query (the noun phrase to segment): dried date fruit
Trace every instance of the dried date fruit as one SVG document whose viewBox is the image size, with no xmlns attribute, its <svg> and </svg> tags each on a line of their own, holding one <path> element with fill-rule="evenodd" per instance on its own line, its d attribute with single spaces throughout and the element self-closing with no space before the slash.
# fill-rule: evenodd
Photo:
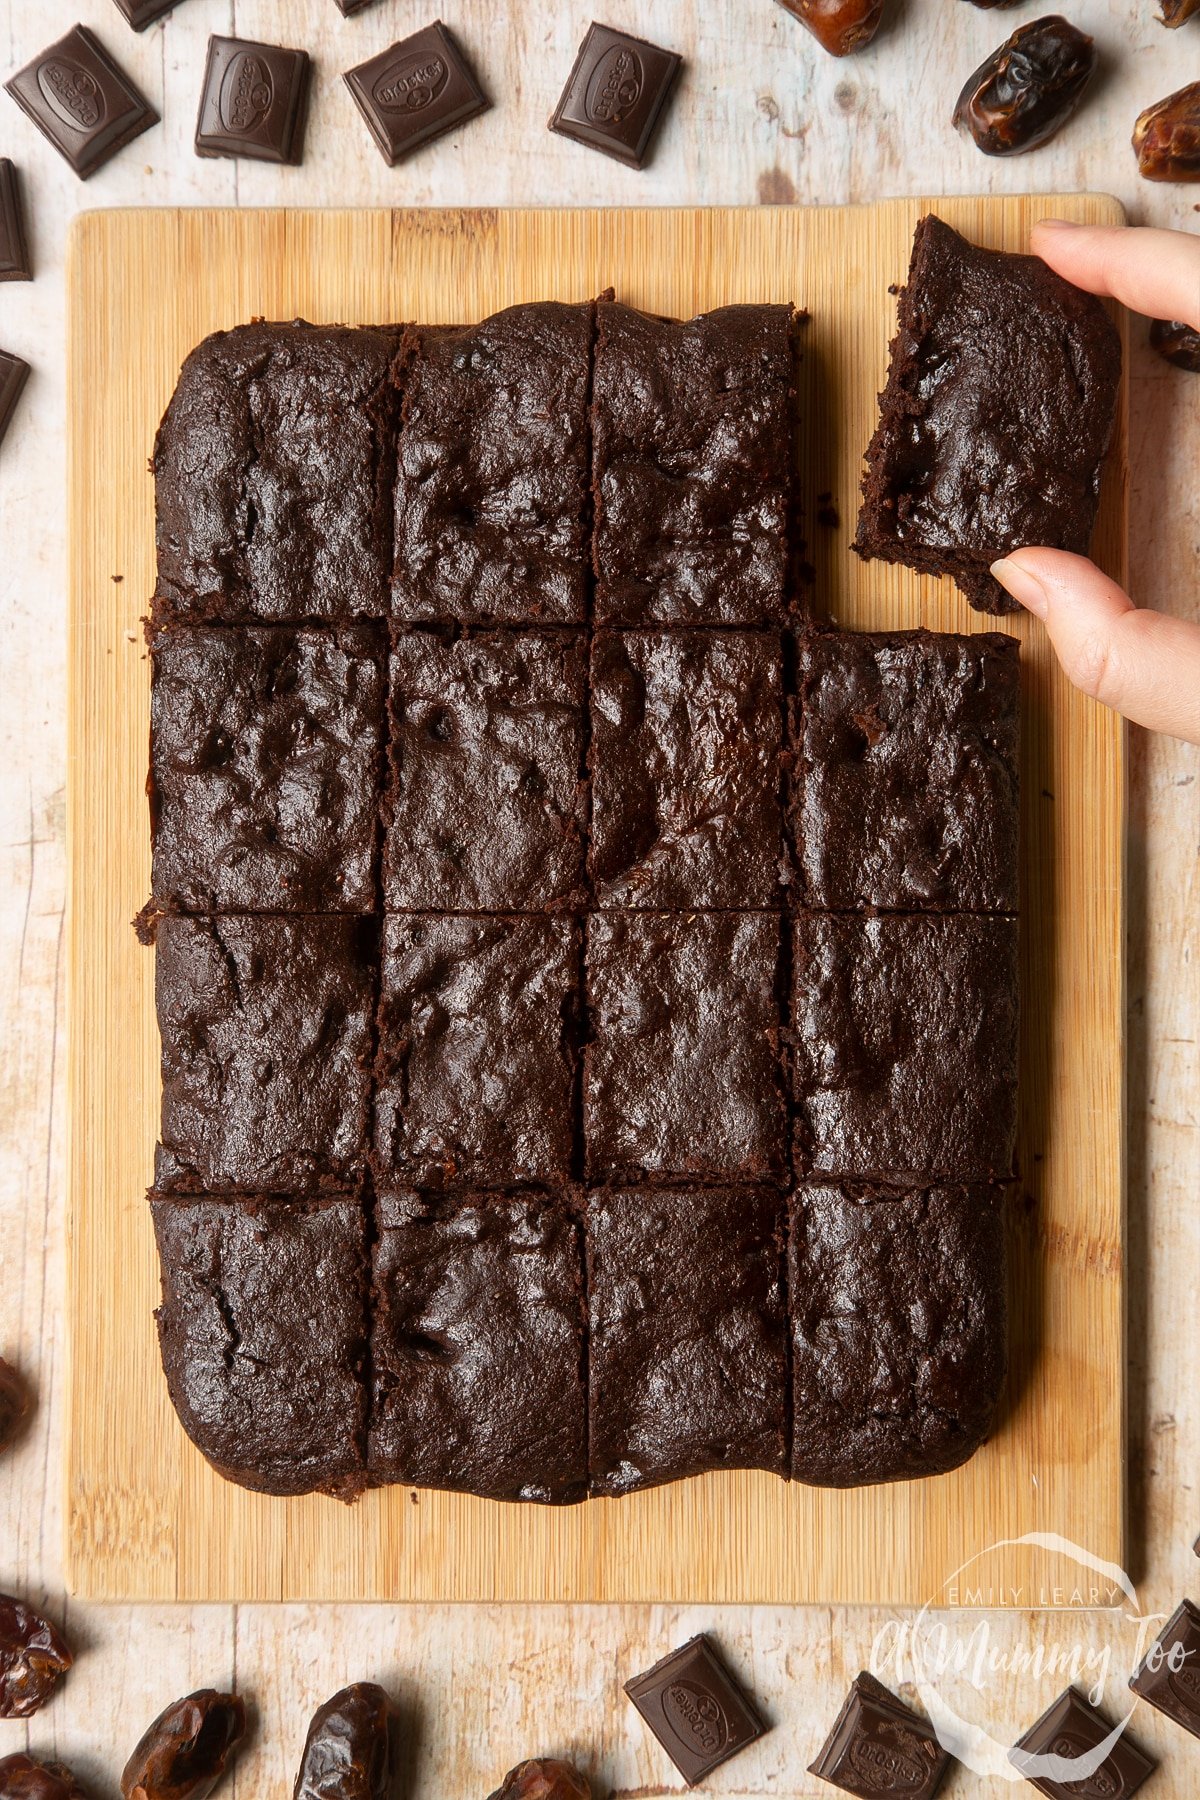
<svg viewBox="0 0 1200 1800">
<path fill-rule="evenodd" d="M 71 1770 L 62 1763 L 41 1761 L 24 1752 L 19 1752 L 0 1759 L 0 1800 L 88 1800 L 85 1792 Z"/>
<path fill-rule="evenodd" d="M 1162 12 L 1160 22 L 1169 28 L 1176 28 L 1200 10 L 1200 0 L 1162 0 Z"/>
<path fill-rule="evenodd" d="M 1156 181 L 1191 181 L 1200 179 L 1200 84 L 1199 80 L 1179 90 L 1143 111 L 1136 121 L 1132 141 L 1137 156 L 1139 173 L 1146 179 Z"/>
<path fill-rule="evenodd" d="M 29 1396 L 24 1384 L 14 1368 L 0 1357 L 0 1452 L 6 1450 L 15 1438 L 28 1410 Z"/>
<path fill-rule="evenodd" d="M 837 57 L 849 55 L 863 48 L 874 38 L 882 20 L 887 0 L 780 0 L 781 4 L 811 32 L 826 51 Z"/>
<path fill-rule="evenodd" d="M 73 1663 L 72 1652 L 55 1626 L 15 1597 L 0 1595 L 0 1718 L 24 1718 L 33 1714 L 48 1701 Z"/>
<path fill-rule="evenodd" d="M 1020 26 L 970 77 L 962 89 L 952 118 L 955 125 L 968 131 L 985 155 L 1004 156 L 1025 152 L 1047 142 L 1065 125 L 1079 107 L 1096 66 L 1097 58 L 1093 39 L 1056 14 Z"/>
<path fill-rule="evenodd" d="M 970 3 L 981 9 L 995 9 L 1012 6 L 1020 3 L 1020 0 L 970 0 Z"/>
<path fill-rule="evenodd" d="M 292 1800 L 387 1800 L 394 1783 L 398 1749 L 398 1720 L 386 1690 L 372 1683 L 354 1683 L 336 1693 L 316 1711 L 309 1728 Z"/>
<path fill-rule="evenodd" d="M 1166 360 L 1176 366 L 1190 372 L 1200 373 L 1200 331 L 1181 321 L 1156 320 L 1151 325 L 1149 339 L 1151 346 Z M 1200 1540 L 1198 1540 L 1198 1553 L 1200 1553 Z"/>
<path fill-rule="evenodd" d="M 565 1762 L 553 1759 L 535 1759 L 523 1763 L 510 1770 L 499 1789 L 490 1796 L 490 1800 L 591 1800 L 590 1785 L 581 1773 Z"/>
<path fill-rule="evenodd" d="M 205 1800 L 224 1773 L 228 1758 L 246 1733 L 246 1705 L 238 1695 L 201 1689 L 169 1705 L 149 1726 L 127 1762 L 121 1778 L 123 1800 Z"/>
</svg>

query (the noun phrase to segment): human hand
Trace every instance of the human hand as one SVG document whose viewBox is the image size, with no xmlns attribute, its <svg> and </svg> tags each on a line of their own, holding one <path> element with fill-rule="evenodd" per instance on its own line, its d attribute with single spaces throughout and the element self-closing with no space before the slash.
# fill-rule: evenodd
<svg viewBox="0 0 1200 1800">
<path fill-rule="evenodd" d="M 1136 607 L 1120 587 L 1084 557 L 1049 548 L 1017 549 L 992 565 L 992 573 L 1010 595 L 1045 624 L 1065 674 L 1079 689 L 1144 726 L 1200 744 L 1200 625 Z M 1050 220 L 1034 226 L 1032 249 L 1058 273 L 1086 291 L 1115 298 L 1132 309 L 1156 317 L 1178 319 L 1200 330 L 1200 237 L 1181 232 L 1125 227 L 1091 227 Z"/>
</svg>

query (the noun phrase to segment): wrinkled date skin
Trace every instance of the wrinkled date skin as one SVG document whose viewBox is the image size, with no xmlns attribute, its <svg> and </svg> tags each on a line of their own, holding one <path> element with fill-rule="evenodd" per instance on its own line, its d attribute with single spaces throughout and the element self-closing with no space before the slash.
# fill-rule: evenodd
<svg viewBox="0 0 1200 1800">
<path fill-rule="evenodd" d="M 0 1718 L 28 1718 L 48 1701 L 73 1663 L 72 1652 L 55 1626 L 15 1597 L 0 1595 Z"/>
<path fill-rule="evenodd" d="M 782 4 L 814 35 L 825 50 L 837 57 L 849 55 L 866 46 L 875 36 L 883 17 L 887 0 L 781 0 Z"/>
<path fill-rule="evenodd" d="M 246 1734 L 246 1705 L 238 1695 L 201 1689 L 171 1704 L 153 1721 L 134 1750 L 121 1776 L 121 1790 L 124 1800 L 205 1800 L 223 1775 L 229 1756 Z"/>
<path fill-rule="evenodd" d="M 1152 323 L 1149 335 L 1150 344 L 1166 361 L 1189 372 L 1200 373 L 1200 332 L 1183 322 L 1157 320 Z"/>
<path fill-rule="evenodd" d="M 1200 9 L 1200 0 L 1162 0 L 1162 9 L 1161 22 L 1169 28 L 1177 28 Z"/>
<path fill-rule="evenodd" d="M 571 1765 L 555 1759 L 538 1759 L 523 1762 L 508 1773 L 499 1789 L 491 1796 L 489 1800 L 591 1800 L 591 1789 L 586 1779 Z"/>
<path fill-rule="evenodd" d="M 8 1362 L 0 1357 L 0 1452 L 6 1450 L 15 1439 L 28 1410 L 29 1396 L 22 1380 Z"/>
<path fill-rule="evenodd" d="M 61 1763 L 39 1761 L 22 1751 L 0 1759 L 0 1800 L 88 1800 L 85 1792 L 70 1769 Z"/>
<path fill-rule="evenodd" d="M 1199 80 L 1181 89 L 1146 109 L 1136 120 L 1132 141 L 1138 160 L 1139 173 L 1146 179 L 1154 181 L 1200 181 L 1200 84 Z"/>
<path fill-rule="evenodd" d="M 1020 0 L 970 0 L 970 3 L 981 9 L 996 9 L 1011 6 L 1018 4 Z"/>
<path fill-rule="evenodd" d="M 398 1720 L 386 1690 L 372 1683 L 355 1683 L 334 1694 L 316 1713 L 310 1725 L 294 1790 L 294 1800 L 388 1800 L 394 1783 L 398 1749 Z"/>
<path fill-rule="evenodd" d="M 1004 156 L 1025 152 L 1049 141 L 1076 112 L 1094 72 L 1097 60 L 1093 39 L 1062 18 L 1054 15 L 1022 25 L 970 76 L 959 97 L 954 114 L 953 124 L 967 130 L 985 155 Z"/>
</svg>

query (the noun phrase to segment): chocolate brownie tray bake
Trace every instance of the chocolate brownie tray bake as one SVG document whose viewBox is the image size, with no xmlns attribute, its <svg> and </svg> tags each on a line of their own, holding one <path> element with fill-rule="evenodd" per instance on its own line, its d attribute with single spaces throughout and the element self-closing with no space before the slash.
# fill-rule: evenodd
<svg viewBox="0 0 1200 1800">
<path fill-rule="evenodd" d="M 151 1205 L 163 1276 L 159 1339 L 172 1402 L 195 1445 L 229 1479 L 271 1493 L 355 1493 L 388 1482 L 559 1504 L 734 1467 L 838 1487 L 932 1474 L 961 1464 L 988 1434 L 1005 1368 L 1004 1199 L 1014 1166 L 1017 1044 L 1017 642 L 1000 634 L 846 633 L 808 621 L 794 577 L 797 315 L 786 305 L 731 306 L 681 324 L 605 300 L 521 305 L 475 325 L 353 328 L 257 323 L 209 337 L 188 358 L 156 443 L 159 573 L 151 626 L 153 882 L 141 929 L 154 940 L 164 1106 Z"/>
</svg>

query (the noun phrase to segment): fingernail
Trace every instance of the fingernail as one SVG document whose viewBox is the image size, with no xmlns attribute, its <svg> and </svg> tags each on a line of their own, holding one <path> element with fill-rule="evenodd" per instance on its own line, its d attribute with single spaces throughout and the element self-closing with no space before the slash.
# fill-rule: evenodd
<svg viewBox="0 0 1200 1800">
<path fill-rule="evenodd" d="M 1040 229 L 1044 228 L 1054 230 L 1073 230 L 1078 228 L 1076 221 L 1057 218 L 1041 218 L 1036 223 L 1036 228 Z"/>
<path fill-rule="evenodd" d="M 989 565 L 991 573 L 1007 592 L 1027 610 L 1040 619 L 1045 619 L 1048 609 L 1048 600 L 1044 588 L 1038 579 L 1027 570 L 1009 559 L 1001 558 Z"/>
</svg>

